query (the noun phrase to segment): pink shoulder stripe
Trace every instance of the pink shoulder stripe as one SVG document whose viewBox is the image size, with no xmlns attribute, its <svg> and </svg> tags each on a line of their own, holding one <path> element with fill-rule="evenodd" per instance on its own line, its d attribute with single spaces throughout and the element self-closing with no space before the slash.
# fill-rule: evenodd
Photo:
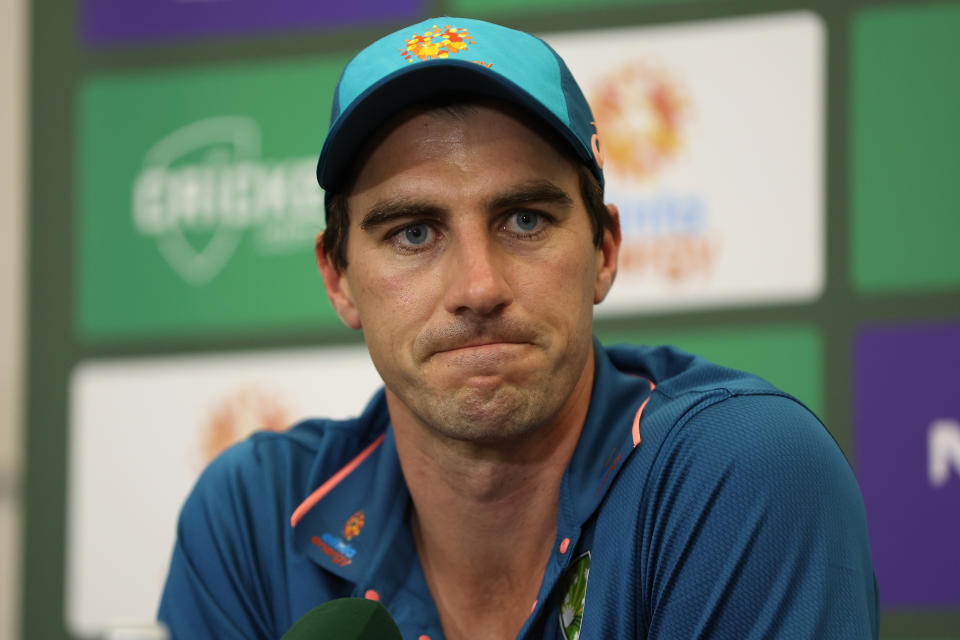
<svg viewBox="0 0 960 640">
<path fill-rule="evenodd" d="M 642 440 L 639 427 L 640 426 L 640 422 L 643 412 L 649 401 L 651 396 L 648 396 L 640 406 L 635 415 L 632 426 L 632 435 L 634 449 Z M 655 383 L 648 379 L 646 379 L 650 386 L 650 393 L 652 394 L 656 387 Z"/>
<path fill-rule="evenodd" d="M 355 470 L 384 440 L 386 433 L 382 434 L 348 463 L 308 496 L 296 509 L 292 515 L 290 521 L 291 526 L 295 527 L 307 512 L 312 508 L 347 476 Z"/>
</svg>

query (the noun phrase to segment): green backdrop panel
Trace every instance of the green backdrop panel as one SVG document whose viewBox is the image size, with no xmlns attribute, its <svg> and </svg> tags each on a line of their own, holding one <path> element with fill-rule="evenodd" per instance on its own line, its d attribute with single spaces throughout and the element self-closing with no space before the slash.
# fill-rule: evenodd
<svg viewBox="0 0 960 640">
<path fill-rule="evenodd" d="M 652 345 L 669 344 L 701 356 L 720 365 L 749 372 L 759 376 L 798 398 L 819 416 L 823 417 L 822 391 L 823 361 L 821 339 L 817 329 L 805 326 L 753 327 L 746 329 L 663 331 L 648 332 L 641 330 L 629 333 L 600 331 L 597 335 L 604 344 L 623 342 Z"/>
<path fill-rule="evenodd" d="M 559 8 L 582 8 L 586 6 L 582 0 L 527 0 L 520 2 L 513 0 L 450 0 L 448 5 L 452 14 L 457 15 L 469 15 L 473 16 L 498 14 L 502 15 L 514 13 L 532 13 L 537 11 L 552 12 Z M 675 4 L 687 4 L 696 0 L 592 0 L 589 4 L 590 8 L 620 6 L 664 5 Z"/>
<path fill-rule="evenodd" d="M 78 102 L 79 208 L 75 280 L 78 292 L 75 315 L 80 335 L 100 340 L 232 331 L 269 330 L 339 324 L 323 292 L 312 251 L 314 235 L 324 227 L 323 196 L 314 178 L 316 160 L 326 128 L 333 89 L 345 59 L 332 57 L 276 63 L 96 77 L 83 84 Z"/>
<path fill-rule="evenodd" d="M 960 180 L 958 153 L 960 146 L 960 78 L 957 71 L 960 58 L 960 5 L 955 4 L 861 10 L 853 22 L 851 133 L 851 168 L 853 277 L 858 288 L 868 292 L 940 287 L 960 284 L 960 261 L 957 249 L 960 229 Z"/>
</svg>

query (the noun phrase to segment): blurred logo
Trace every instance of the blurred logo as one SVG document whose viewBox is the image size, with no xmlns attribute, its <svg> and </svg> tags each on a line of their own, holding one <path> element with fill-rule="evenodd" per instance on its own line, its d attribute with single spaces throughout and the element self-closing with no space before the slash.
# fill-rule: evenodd
<svg viewBox="0 0 960 640">
<path fill-rule="evenodd" d="M 334 564 L 342 567 L 351 564 L 356 551 L 351 545 L 329 533 L 324 533 L 322 537 L 314 536 L 311 538 L 311 542 L 322 550 L 324 554 L 328 556 Z"/>
<path fill-rule="evenodd" d="M 699 196 L 678 194 L 664 190 L 648 196 L 638 196 L 631 194 L 611 196 L 611 201 L 620 202 L 620 217 L 623 242 L 620 253 L 620 269 L 625 273 L 653 278 L 671 285 L 680 285 L 690 281 L 708 279 L 714 272 L 722 246 L 719 234 L 711 229 L 705 203 Z"/>
<path fill-rule="evenodd" d="M 582 621 L 585 608 L 585 601 L 590 569 L 591 556 L 589 550 L 573 561 L 565 576 L 567 583 L 562 604 L 559 611 L 559 620 L 561 632 L 566 640 L 578 640 L 581 634 Z"/>
<path fill-rule="evenodd" d="M 312 543 L 321 549 L 331 560 L 335 564 L 339 566 L 348 566 L 358 551 L 348 542 L 359 535 L 365 523 L 364 511 L 360 510 L 348 517 L 343 529 L 345 540 L 330 533 L 325 533 L 321 536 L 315 536 L 311 538 Z"/>
<path fill-rule="evenodd" d="M 474 44 L 474 40 L 466 28 L 456 28 L 448 25 L 441 29 L 435 24 L 432 29 L 428 30 L 422 35 L 416 34 L 406 41 L 406 46 L 398 50 L 407 62 L 412 62 L 416 59 L 423 61 L 430 59 L 447 58 L 451 54 L 459 53 L 466 50 L 469 44 Z"/>
<path fill-rule="evenodd" d="M 365 523 L 365 513 L 361 510 L 350 516 L 345 525 L 343 530 L 346 540 L 349 541 L 359 535 Z"/>
<path fill-rule="evenodd" d="M 256 120 L 238 116 L 221 116 L 198 121 L 177 130 L 155 144 L 146 154 L 142 168 L 131 189 L 132 223 L 136 232 L 155 241 L 160 253 L 172 269 L 188 284 L 199 286 L 211 281 L 223 270 L 247 232 L 253 232 L 254 249 L 262 253 L 285 253 L 309 246 L 315 233 L 324 227 L 323 193 L 315 183 L 315 160 L 314 156 L 267 161 L 261 158 L 261 132 Z"/>
<path fill-rule="evenodd" d="M 256 387 L 250 387 L 237 390 L 221 398 L 210 412 L 200 429 L 200 440 L 201 462 L 204 467 L 225 449 L 257 431 L 281 431 L 286 429 L 292 424 L 291 413 L 278 396 Z"/>
<path fill-rule="evenodd" d="M 711 228 L 706 204 L 700 195 L 656 187 L 666 166 L 680 158 L 685 147 L 685 127 L 690 111 L 690 101 L 667 70 L 635 60 L 623 64 L 597 81 L 592 87 L 590 101 L 596 120 L 595 125 L 603 140 L 604 170 L 610 172 L 609 198 L 619 205 L 623 243 L 620 254 L 620 269 L 625 274 L 661 282 L 672 287 L 692 281 L 707 279 L 714 273 L 721 247 L 720 238 Z"/>
<path fill-rule="evenodd" d="M 637 61 L 633 61 L 618 68 L 608 75 L 603 76 L 593 85 L 589 100 L 596 120 L 595 124 L 604 142 L 605 168 L 631 179 L 640 180 L 648 179 L 656 173 L 663 164 L 675 157 L 682 147 L 684 126 L 689 103 L 666 72 Z"/>
<path fill-rule="evenodd" d="M 960 421 L 952 419 L 938 419 L 931 424 L 928 431 L 928 478 L 932 487 L 937 488 L 945 487 L 950 478 L 952 468 L 956 479 L 960 480 Z"/>
</svg>

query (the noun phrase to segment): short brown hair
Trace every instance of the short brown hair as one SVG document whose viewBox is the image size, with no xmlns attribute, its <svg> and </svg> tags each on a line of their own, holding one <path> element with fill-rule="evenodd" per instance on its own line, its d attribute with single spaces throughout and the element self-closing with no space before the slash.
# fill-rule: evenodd
<svg viewBox="0 0 960 640">
<path fill-rule="evenodd" d="M 581 196 L 591 222 L 594 246 L 601 247 L 605 230 L 613 230 L 613 220 L 604 202 L 604 190 L 602 185 L 589 167 L 577 158 L 566 142 L 559 140 L 556 134 L 546 127 L 537 122 L 529 122 L 537 131 L 551 142 L 556 149 L 573 163 L 578 173 Z M 347 196 L 352 185 L 326 195 L 327 226 L 322 238 L 322 247 L 324 254 L 338 272 L 342 272 L 347 268 L 348 262 L 346 253 L 349 225 L 349 213 L 347 203 Z M 439 105 L 433 104 L 426 110 L 433 111 L 442 111 L 455 117 L 461 117 L 478 104 L 488 102 L 487 100 L 458 96 L 452 96 L 449 101 Z M 361 158 L 366 154 L 360 153 L 357 158 Z"/>
</svg>

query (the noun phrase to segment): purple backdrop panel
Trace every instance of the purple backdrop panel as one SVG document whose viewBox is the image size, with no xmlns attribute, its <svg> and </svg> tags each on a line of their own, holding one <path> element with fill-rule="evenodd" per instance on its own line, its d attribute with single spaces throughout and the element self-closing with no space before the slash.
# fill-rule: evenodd
<svg viewBox="0 0 960 640">
<path fill-rule="evenodd" d="M 960 605 L 960 323 L 951 324 L 863 329 L 857 337 L 855 351 L 856 436 L 859 452 L 858 474 L 866 505 L 874 563 L 879 584 L 881 605 L 888 608 L 933 608 Z"/>
<path fill-rule="evenodd" d="M 312 0 L 82 0 L 82 21 L 84 38 L 87 43 L 101 45 L 239 33 L 248 33 L 312 27 L 332 27 L 368 21 L 377 22 L 419 17 L 425 0 L 350 0 L 346 1 Z"/>
</svg>

